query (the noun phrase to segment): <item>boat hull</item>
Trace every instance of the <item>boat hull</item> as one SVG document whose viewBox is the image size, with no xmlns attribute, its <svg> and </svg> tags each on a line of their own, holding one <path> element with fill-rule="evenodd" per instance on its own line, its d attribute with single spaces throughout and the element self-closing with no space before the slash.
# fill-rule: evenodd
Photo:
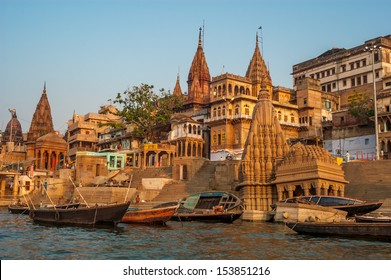
<svg viewBox="0 0 391 280">
<path fill-rule="evenodd" d="M 121 220 L 122 223 L 134 223 L 157 224 L 163 224 L 170 220 L 177 210 L 179 205 L 167 207 L 161 208 L 155 208 L 143 210 L 128 210 L 124 215 Z"/>
<path fill-rule="evenodd" d="M 356 222 L 365 223 L 391 223 L 391 216 L 377 216 L 364 215 L 360 216 L 355 216 L 355 218 Z"/>
<path fill-rule="evenodd" d="M 380 239 L 384 240 L 391 241 L 391 223 L 362 223 L 352 222 L 330 223 L 315 223 L 307 222 L 297 223 L 291 222 L 293 223 L 285 223 L 288 227 L 298 233 L 303 234 L 307 234 L 315 236 L 337 236 L 357 238 L 374 239 Z"/>
<path fill-rule="evenodd" d="M 129 206 L 129 201 L 128 203 L 124 203 L 100 206 L 96 205 L 89 208 L 85 207 L 62 209 L 46 208 L 31 209 L 29 214 L 32 219 L 36 222 L 47 223 L 59 225 L 87 225 L 91 226 L 101 224 L 105 224 L 116 225 L 121 219 L 127 210 Z"/>
<path fill-rule="evenodd" d="M 30 211 L 29 207 L 25 206 L 9 205 L 8 208 L 9 213 L 14 214 L 29 214 L 29 210 Z"/>
<path fill-rule="evenodd" d="M 217 222 L 224 223 L 231 223 L 238 219 L 242 216 L 243 212 L 233 212 L 231 213 L 179 213 L 175 214 L 172 218 L 172 220 L 179 221 L 198 221 L 202 222 L 219 223 Z"/>
</svg>

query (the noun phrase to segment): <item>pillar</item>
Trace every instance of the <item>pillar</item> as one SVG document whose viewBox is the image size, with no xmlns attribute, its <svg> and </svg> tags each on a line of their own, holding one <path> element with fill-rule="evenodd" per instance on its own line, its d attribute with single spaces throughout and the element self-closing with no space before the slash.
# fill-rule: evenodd
<svg viewBox="0 0 391 280">
<path fill-rule="evenodd" d="M 0 187 L 1 191 L 0 196 L 3 197 L 5 196 L 6 183 L 5 176 L 3 178 L 3 175 L 0 179 Z"/>
<path fill-rule="evenodd" d="M 18 177 L 20 176 L 16 175 L 14 177 L 13 193 L 14 196 L 17 196 L 19 193 L 19 186 Z"/>
</svg>

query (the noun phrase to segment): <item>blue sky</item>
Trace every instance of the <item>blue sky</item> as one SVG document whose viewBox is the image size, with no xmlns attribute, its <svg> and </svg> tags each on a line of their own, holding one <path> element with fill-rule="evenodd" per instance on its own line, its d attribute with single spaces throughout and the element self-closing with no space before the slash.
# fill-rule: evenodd
<svg viewBox="0 0 391 280">
<path fill-rule="evenodd" d="M 15 108 L 24 132 L 28 131 L 32 117 L 46 81 L 55 129 L 63 133 L 66 129 L 66 122 L 71 118 L 74 111 L 79 114 L 95 112 L 118 92 L 123 92 L 126 88 L 144 83 L 154 85 L 157 92 L 161 88 L 173 90 L 179 70 L 182 91 L 187 91 L 187 75 L 197 47 L 199 28 L 205 23 L 204 49 L 210 72 L 212 76 L 227 72 L 244 76 L 255 47 L 256 31 L 262 26 L 263 54 L 275 86 L 292 87 L 291 71 L 293 65 L 315 57 L 333 47 L 352 48 L 371 38 L 391 34 L 390 14 L 391 4 L 389 0 L 360 1 L 354 0 L 329 0 L 325 1 L 307 0 L 288 1 L 238 0 L 148 0 L 86 0 L 82 1 L 46 0 L 0 0 L 0 130 L 4 131 L 11 116 L 7 108 Z"/>
</svg>

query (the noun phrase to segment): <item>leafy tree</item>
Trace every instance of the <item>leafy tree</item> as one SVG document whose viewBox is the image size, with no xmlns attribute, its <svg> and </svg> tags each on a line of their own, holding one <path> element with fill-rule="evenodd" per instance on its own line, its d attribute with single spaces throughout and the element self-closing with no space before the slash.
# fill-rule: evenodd
<svg viewBox="0 0 391 280">
<path fill-rule="evenodd" d="M 348 111 L 350 115 L 354 117 L 361 122 L 361 123 L 366 124 L 370 123 L 370 117 L 374 116 L 373 101 L 373 100 L 369 98 L 369 96 L 361 93 L 355 92 L 354 95 L 349 98 Z"/>
<path fill-rule="evenodd" d="M 119 105 L 117 115 L 122 117 L 123 122 L 127 124 L 131 124 L 134 128 L 133 132 L 135 136 L 143 138 L 153 142 L 153 134 L 155 127 L 168 124 L 174 109 L 183 105 L 181 98 L 175 97 L 171 93 L 163 91 L 165 89 L 160 89 L 157 95 L 153 90 L 154 86 L 142 83 L 139 87 L 134 85 L 132 89 L 128 89 L 122 93 L 117 93 L 117 95 L 113 102 Z M 118 125 L 119 124 L 114 124 L 113 126 Z"/>
</svg>

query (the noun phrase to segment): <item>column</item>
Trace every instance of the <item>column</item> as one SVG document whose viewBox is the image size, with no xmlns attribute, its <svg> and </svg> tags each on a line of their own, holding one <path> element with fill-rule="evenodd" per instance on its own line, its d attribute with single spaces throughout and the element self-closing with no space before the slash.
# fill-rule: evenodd
<svg viewBox="0 0 391 280">
<path fill-rule="evenodd" d="M 2 175 L 0 178 L 0 187 L 1 191 L 0 196 L 3 197 L 5 196 L 6 183 L 5 176 L 3 177 Z"/>
</svg>

